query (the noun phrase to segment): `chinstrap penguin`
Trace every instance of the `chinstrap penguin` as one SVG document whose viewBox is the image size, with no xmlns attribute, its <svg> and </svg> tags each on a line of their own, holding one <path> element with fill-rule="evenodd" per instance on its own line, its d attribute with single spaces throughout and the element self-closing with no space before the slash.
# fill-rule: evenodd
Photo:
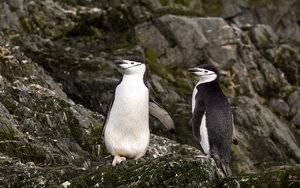
<svg viewBox="0 0 300 188">
<path fill-rule="evenodd" d="M 226 97 L 223 93 L 219 85 L 219 74 L 216 68 L 211 65 L 204 64 L 199 67 L 189 69 L 189 71 L 195 75 L 199 79 L 193 91 L 192 100 L 192 127 L 193 135 L 197 143 L 200 144 L 207 157 L 213 157 L 219 167 L 221 167 L 225 174 L 230 174 L 229 164 L 231 159 L 231 148 L 233 132 L 233 117 L 229 103 Z"/>
<path fill-rule="evenodd" d="M 143 156 L 146 152 L 150 137 L 149 128 L 149 114 L 157 118 L 162 124 L 166 128 L 173 133 L 175 129 L 174 123 L 169 113 L 155 102 L 153 100 L 149 103 L 148 85 L 146 75 L 146 67 L 143 59 L 136 56 L 130 56 L 121 60 L 117 60 L 116 63 L 119 67 L 122 74 L 123 72 L 123 77 L 121 81 L 118 85 L 115 91 L 114 99 L 111 105 L 105 121 L 105 125 L 104 138 L 107 149 L 114 157 L 112 165 L 114 166 L 129 158 L 137 159 Z"/>
<path fill-rule="evenodd" d="M 113 102 L 105 122 L 104 138 L 106 147 L 107 149 L 114 157 L 112 164 L 114 166 L 129 158 L 133 159 L 137 159 L 143 156 L 146 152 L 150 140 L 149 119 L 149 91 L 144 82 L 144 77 L 146 70 L 145 64 L 142 59 L 135 57 L 130 57 L 125 59 L 116 61 L 121 73 L 124 75 L 119 85 L 117 85 Z"/>
</svg>

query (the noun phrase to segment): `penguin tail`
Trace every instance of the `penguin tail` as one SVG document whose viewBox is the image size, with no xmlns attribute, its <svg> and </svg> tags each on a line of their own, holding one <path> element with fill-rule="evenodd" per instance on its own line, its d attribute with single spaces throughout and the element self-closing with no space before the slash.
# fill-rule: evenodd
<svg viewBox="0 0 300 188">
<path fill-rule="evenodd" d="M 219 157 L 219 155 L 215 154 L 212 155 L 212 156 L 216 163 L 216 166 L 221 170 L 223 174 L 227 177 L 232 175 L 232 172 L 229 166 L 229 162 L 226 161 L 228 160 L 225 160 Z"/>
<path fill-rule="evenodd" d="M 228 164 L 221 163 L 221 169 L 222 171 L 225 175 L 227 177 L 232 175 L 232 172 Z"/>
</svg>

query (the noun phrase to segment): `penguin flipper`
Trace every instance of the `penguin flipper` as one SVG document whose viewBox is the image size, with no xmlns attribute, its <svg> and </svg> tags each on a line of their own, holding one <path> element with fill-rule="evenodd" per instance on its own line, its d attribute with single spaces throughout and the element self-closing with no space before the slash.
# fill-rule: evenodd
<svg viewBox="0 0 300 188">
<path fill-rule="evenodd" d="M 156 103 L 151 101 L 150 103 L 149 101 L 149 111 L 150 115 L 154 116 L 155 117 L 163 124 L 163 126 L 169 130 L 175 130 L 174 122 L 173 120 L 167 111 L 161 107 Z"/>
</svg>

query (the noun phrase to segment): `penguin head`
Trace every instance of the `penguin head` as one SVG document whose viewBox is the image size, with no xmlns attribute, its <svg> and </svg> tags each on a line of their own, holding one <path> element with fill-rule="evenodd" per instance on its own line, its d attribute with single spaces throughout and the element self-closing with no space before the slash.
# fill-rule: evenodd
<svg viewBox="0 0 300 188">
<path fill-rule="evenodd" d="M 119 68 L 119 70 L 122 74 L 126 75 L 135 74 L 144 74 L 146 70 L 146 67 L 143 59 L 136 57 L 127 57 L 117 60 L 115 60 L 115 62 Z"/>
<path fill-rule="evenodd" d="M 217 70 L 214 66 L 207 64 L 205 64 L 198 67 L 192 68 L 189 69 L 189 73 L 190 72 L 194 75 L 199 79 L 200 83 L 204 83 L 218 81 L 218 76 L 219 74 Z"/>
</svg>

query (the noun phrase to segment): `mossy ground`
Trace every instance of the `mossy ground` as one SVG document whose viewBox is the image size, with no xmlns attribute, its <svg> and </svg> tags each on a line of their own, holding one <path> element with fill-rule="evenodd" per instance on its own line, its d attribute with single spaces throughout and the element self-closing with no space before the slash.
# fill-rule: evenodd
<svg viewBox="0 0 300 188">
<path fill-rule="evenodd" d="M 176 187 L 180 186 L 189 187 L 212 187 L 215 185 L 212 181 L 214 178 L 214 173 L 210 166 L 207 166 L 200 162 L 192 161 L 178 157 L 170 156 L 166 156 L 155 159 L 143 161 L 129 161 L 116 167 L 106 166 L 100 167 L 93 172 L 73 179 L 70 183 L 71 183 L 70 187 L 103 187 L 101 186 L 110 187 L 161 187 L 159 186 Z"/>
<path fill-rule="evenodd" d="M 264 172 L 259 174 L 245 175 L 243 176 L 233 177 L 222 180 L 223 187 L 236 187 L 238 186 L 248 188 L 257 187 L 255 188 L 272 187 L 286 187 L 295 188 L 300 186 L 300 171 L 299 166 L 289 166 L 281 168 L 280 168 L 276 170 L 272 170 L 268 172 Z"/>
</svg>

